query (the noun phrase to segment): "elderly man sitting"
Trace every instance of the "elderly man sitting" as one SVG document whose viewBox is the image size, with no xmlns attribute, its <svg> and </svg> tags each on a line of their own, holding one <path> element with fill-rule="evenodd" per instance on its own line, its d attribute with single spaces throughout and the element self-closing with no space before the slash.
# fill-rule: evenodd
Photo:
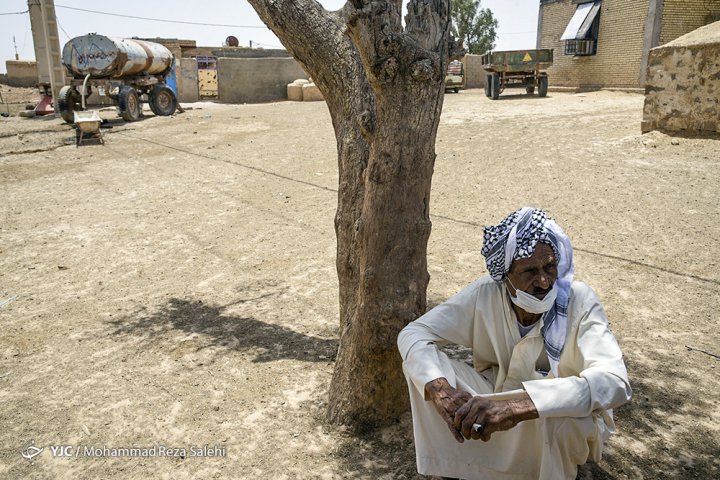
<svg viewBox="0 0 720 480">
<path fill-rule="evenodd" d="M 573 280 L 572 246 L 565 232 L 541 209 L 525 208 L 509 214 L 498 226 L 485 227 L 483 252 L 490 275 L 479 279 L 447 301 L 408 325 L 399 335 L 398 342 L 410 391 L 418 471 L 423 474 L 470 479 L 575 479 L 579 464 L 600 459 L 604 442 L 614 431 L 612 409 L 630 400 L 631 392 L 620 349 L 611 331 L 603 308 L 591 287 Z M 472 348 L 474 367 L 450 359 L 436 347 L 449 342 Z"/>
</svg>

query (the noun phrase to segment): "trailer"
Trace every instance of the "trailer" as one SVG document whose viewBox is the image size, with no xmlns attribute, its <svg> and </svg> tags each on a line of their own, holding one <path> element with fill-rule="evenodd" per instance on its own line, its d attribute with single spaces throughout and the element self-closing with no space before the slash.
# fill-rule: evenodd
<svg viewBox="0 0 720 480">
<path fill-rule="evenodd" d="M 74 123 L 74 111 L 85 110 L 86 100 L 94 91 L 97 95 L 109 97 L 118 108 L 120 116 L 128 122 L 138 120 L 142 112 L 142 102 L 147 102 L 155 115 L 168 116 L 173 114 L 177 108 L 177 98 L 175 92 L 166 83 L 174 67 L 174 57 L 166 47 L 157 43 L 135 39 L 112 38 L 96 34 L 89 34 L 74 38 L 67 42 L 63 49 L 62 62 L 72 79 L 69 84 L 60 90 L 57 101 L 57 108 L 65 122 Z"/>
<path fill-rule="evenodd" d="M 548 86 L 548 76 L 546 70 L 553 64 L 553 49 L 537 49 L 535 50 L 498 51 L 487 52 L 481 56 L 482 67 L 486 72 L 485 95 L 493 100 L 497 100 L 500 94 L 507 88 L 525 88 L 527 94 L 532 95 L 537 90 L 540 97 L 546 97 Z"/>
<path fill-rule="evenodd" d="M 445 92 L 454 91 L 454 93 L 459 93 L 459 89 L 464 88 L 464 67 L 462 62 L 458 60 L 454 60 L 449 63 L 446 74 L 445 81 Z"/>
</svg>

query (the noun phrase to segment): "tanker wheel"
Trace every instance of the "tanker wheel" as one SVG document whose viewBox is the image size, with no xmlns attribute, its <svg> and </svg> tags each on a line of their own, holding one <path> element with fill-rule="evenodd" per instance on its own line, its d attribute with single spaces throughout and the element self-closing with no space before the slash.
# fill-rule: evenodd
<svg viewBox="0 0 720 480">
<path fill-rule="evenodd" d="M 135 89 L 129 86 L 124 86 L 120 88 L 118 96 L 118 103 L 120 110 L 120 114 L 123 119 L 128 122 L 136 121 L 140 118 L 141 112 L 141 107 L 138 95 Z"/>
<path fill-rule="evenodd" d="M 493 100 L 498 100 L 500 94 L 501 86 L 501 81 L 500 76 L 496 73 L 491 74 L 491 86 L 490 90 L 491 96 L 489 97 Z"/>
<path fill-rule="evenodd" d="M 63 86 L 58 94 L 57 105 L 57 109 L 60 113 L 64 121 L 68 123 L 74 123 L 74 112 L 81 110 L 79 95 L 73 86 Z"/>
<path fill-rule="evenodd" d="M 149 101 L 150 107 L 153 113 L 158 116 L 169 116 L 173 114 L 177 107 L 177 99 L 174 92 L 170 88 L 162 84 L 160 84 L 153 87 L 149 94 Z"/>
<path fill-rule="evenodd" d="M 544 97 L 547 95 L 548 87 L 548 75 L 544 75 L 539 77 L 539 81 L 538 94 L 539 97 Z"/>
</svg>

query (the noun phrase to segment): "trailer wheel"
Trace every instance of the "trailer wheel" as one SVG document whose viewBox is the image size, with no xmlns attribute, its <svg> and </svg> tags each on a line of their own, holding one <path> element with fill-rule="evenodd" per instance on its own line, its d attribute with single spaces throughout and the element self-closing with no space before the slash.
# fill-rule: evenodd
<svg viewBox="0 0 720 480">
<path fill-rule="evenodd" d="M 149 104 L 153 113 L 158 116 L 169 116 L 173 114 L 177 107 L 177 99 L 174 92 L 170 88 L 163 84 L 158 84 L 153 87 L 149 94 Z"/>
<path fill-rule="evenodd" d="M 140 118 L 141 108 L 138 95 L 135 89 L 129 86 L 121 86 L 118 96 L 118 103 L 120 110 L 120 114 L 123 119 L 128 122 L 136 121 Z"/>
<path fill-rule="evenodd" d="M 546 75 L 539 77 L 539 81 L 538 92 L 539 97 L 546 97 L 548 89 L 548 77 L 549 76 Z"/>
<path fill-rule="evenodd" d="M 490 98 L 493 100 L 497 100 L 499 98 L 500 90 L 500 77 L 497 73 L 493 73 L 491 76 L 491 94 Z"/>
<path fill-rule="evenodd" d="M 60 113 L 64 121 L 68 123 L 74 123 L 74 112 L 81 110 L 79 95 L 73 86 L 63 86 L 58 94 L 57 105 L 57 109 Z"/>
<path fill-rule="evenodd" d="M 491 96 L 491 75 L 486 75 L 485 84 L 484 88 L 486 97 L 490 98 Z"/>
</svg>

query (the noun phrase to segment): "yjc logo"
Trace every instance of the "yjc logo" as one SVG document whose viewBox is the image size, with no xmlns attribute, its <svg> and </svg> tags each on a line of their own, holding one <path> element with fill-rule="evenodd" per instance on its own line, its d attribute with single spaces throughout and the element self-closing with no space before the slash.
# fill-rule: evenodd
<svg viewBox="0 0 720 480">
<path fill-rule="evenodd" d="M 21 452 L 22 457 L 28 460 L 32 466 L 35 464 L 34 460 L 37 456 L 41 454 L 45 447 L 36 447 L 32 439 Z"/>
<path fill-rule="evenodd" d="M 72 457 L 72 451 L 74 447 L 71 445 L 57 445 L 49 447 L 51 451 L 53 457 Z"/>
</svg>

